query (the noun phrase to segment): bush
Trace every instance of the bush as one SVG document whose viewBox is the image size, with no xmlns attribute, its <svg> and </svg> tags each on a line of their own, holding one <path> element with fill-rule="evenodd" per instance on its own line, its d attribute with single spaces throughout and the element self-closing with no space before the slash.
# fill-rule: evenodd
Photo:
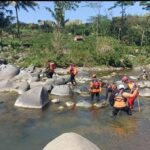
<svg viewBox="0 0 150 150">
<path fill-rule="evenodd" d="M 21 46 L 22 42 L 18 40 L 13 40 L 12 42 L 11 40 L 11 45 L 13 49 L 19 48 Z"/>
</svg>

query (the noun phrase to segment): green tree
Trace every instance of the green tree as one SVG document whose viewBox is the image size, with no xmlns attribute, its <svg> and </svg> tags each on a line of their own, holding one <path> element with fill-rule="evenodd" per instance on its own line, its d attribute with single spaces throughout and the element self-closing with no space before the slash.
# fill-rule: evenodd
<svg viewBox="0 0 150 150">
<path fill-rule="evenodd" d="M 30 8 L 34 10 L 36 9 L 34 7 L 39 5 L 35 2 L 33 1 L 10 1 L 10 4 L 14 5 L 16 14 L 17 22 L 17 37 L 20 37 L 20 30 L 19 21 L 18 10 L 22 9 L 21 8 L 28 12 L 28 8 Z"/>
<path fill-rule="evenodd" d="M 141 7 L 142 5 L 143 9 L 144 9 L 149 11 L 150 9 L 150 2 L 148 1 L 141 1 L 140 4 Z"/>
<path fill-rule="evenodd" d="M 48 10 L 51 14 L 52 16 L 55 20 L 55 22 L 53 22 L 53 23 L 58 30 L 64 28 L 66 23 L 70 20 L 69 19 L 65 19 L 65 11 L 68 10 L 75 10 L 78 6 L 79 1 L 73 2 L 75 1 L 54 1 L 54 10 L 53 10 L 50 8 L 49 7 L 45 7 L 47 11 Z"/>
<path fill-rule="evenodd" d="M 98 28 L 99 32 L 99 35 L 104 36 L 108 35 L 110 30 L 110 25 L 111 21 L 106 17 L 108 16 L 104 16 L 100 15 L 101 16 L 91 16 L 88 20 L 88 21 L 93 27 L 94 30 L 97 25 L 98 20 L 102 21 L 100 22 L 100 26 L 98 26 L 99 30 Z"/>
<path fill-rule="evenodd" d="M 12 19 L 13 21 L 13 17 L 11 16 L 12 14 L 12 10 L 7 9 L 8 5 L 9 7 L 9 2 L 7 1 L 0 1 L 0 44 L 2 44 L 3 31 L 9 31 L 7 29 L 11 24 Z"/>
<path fill-rule="evenodd" d="M 96 14 L 96 18 L 95 16 L 96 20 L 95 18 L 96 24 L 96 29 L 95 27 L 96 31 L 97 32 L 95 32 L 97 36 L 98 36 L 100 32 L 100 28 L 99 28 L 101 21 L 101 17 L 100 13 L 101 15 L 102 2 L 101 1 L 97 2 L 87 2 L 86 8 L 87 7 L 93 8 Z M 94 17 L 93 18 L 94 20 Z"/>
<path fill-rule="evenodd" d="M 117 7 L 120 7 L 121 9 L 121 25 L 119 29 L 119 38 L 122 42 L 122 37 L 125 31 L 124 32 L 125 26 L 124 27 L 125 23 L 126 10 L 127 6 L 135 5 L 134 4 L 134 2 L 132 1 L 119 1 L 115 2 L 114 6 L 110 7 L 109 10 L 113 9 Z"/>
</svg>

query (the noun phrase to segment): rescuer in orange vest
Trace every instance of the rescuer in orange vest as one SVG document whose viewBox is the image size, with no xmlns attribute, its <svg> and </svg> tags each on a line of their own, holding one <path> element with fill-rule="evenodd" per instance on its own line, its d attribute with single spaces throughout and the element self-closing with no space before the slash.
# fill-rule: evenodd
<svg viewBox="0 0 150 150">
<path fill-rule="evenodd" d="M 115 116 L 117 115 L 120 110 L 125 111 L 128 115 L 132 115 L 131 109 L 130 108 L 127 103 L 128 99 L 135 97 L 137 93 L 138 89 L 139 88 L 135 88 L 134 92 L 132 93 L 128 93 L 123 90 L 125 90 L 125 86 L 122 84 L 118 86 L 118 88 L 119 92 L 117 93 L 116 94 L 114 98 L 114 102 L 112 115 Z"/>
<path fill-rule="evenodd" d="M 53 74 L 55 73 L 56 75 L 55 70 L 56 66 L 54 62 L 50 60 L 49 59 L 46 65 L 46 74 L 48 78 L 53 78 Z"/>
<path fill-rule="evenodd" d="M 129 79 L 127 76 L 125 76 L 122 78 L 122 82 L 128 85 L 128 90 L 129 88 L 131 95 L 137 87 L 136 83 L 134 81 L 130 80 Z M 139 91 L 137 90 L 135 95 L 133 96 L 135 97 L 128 98 L 128 104 L 131 109 L 133 109 L 135 99 L 138 97 L 139 93 Z"/>
<path fill-rule="evenodd" d="M 93 103 L 94 98 L 94 94 L 96 97 L 98 103 L 100 101 L 99 96 L 100 91 L 101 93 L 102 87 L 101 89 L 102 83 L 96 78 L 96 74 L 93 74 L 92 77 L 92 81 L 90 83 L 90 89 L 89 90 L 91 94 L 91 102 Z"/>
<path fill-rule="evenodd" d="M 71 81 L 72 85 L 76 85 L 77 83 L 75 79 L 75 77 L 78 73 L 78 71 L 77 67 L 73 64 L 72 63 L 69 67 L 68 72 L 70 75 L 70 83 Z"/>
</svg>

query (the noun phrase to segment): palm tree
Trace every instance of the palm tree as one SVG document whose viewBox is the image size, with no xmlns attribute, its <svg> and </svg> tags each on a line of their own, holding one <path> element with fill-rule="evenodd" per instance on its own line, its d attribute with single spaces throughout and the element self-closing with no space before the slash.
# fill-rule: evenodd
<svg viewBox="0 0 150 150">
<path fill-rule="evenodd" d="M 52 17 L 55 19 L 55 23 L 54 21 L 53 23 L 57 30 L 64 28 L 66 23 L 70 20 L 69 19 L 65 19 L 65 12 L 66 10 L 70 10 L 72 9 L 74 10 L 78 7 L 78 3 L 81 1 L 54 1 L 54 10 L 50 9 L 52 8 L 46 7 L 45 6 L 46 10 L 47 10 L 51 13 Z"/>
<path fill-rule="evenodd" d="M 22 9 L 21 8 L 28 12 L 28 8 L 27 10 L 28 7 L 34 10 L 36 9 L 34 7 L 39 5 L 35 2 L 33 1 L 12 1 L 10 2 L 13 6 L 14 4 L 16 14 L 17 22 L 17 37 L 20 37 L 20 33 L 19 22 L 18 10 Z"/>
</svg>

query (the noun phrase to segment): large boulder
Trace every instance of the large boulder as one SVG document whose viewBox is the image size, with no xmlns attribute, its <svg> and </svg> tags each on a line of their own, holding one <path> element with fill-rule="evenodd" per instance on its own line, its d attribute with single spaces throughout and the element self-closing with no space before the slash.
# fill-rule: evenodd
<svg viewBox="0 0 150 150">
<path fill-rule="evenodd" d="M 18 88 L 18 94 L 22 94 L 31 88 L 30 87 L 30 86 L 28 82 L 26 81 L 25 81 L 21 83 L 20 84 Z"/>
<path fill-rule="evenodd" d="M 54 79 L 54 84 L 57 85 L 63 85 L 69 82 L 70 82 L 70 76 L 68 75 L 63 75 L 65 76 L 58 77 Z"/>
<path fill-rule="evenodd" d="M 0 71 L 0 80 L 9 79 L 13 78 L 15 76 L 19 73 L 20 69 L 18 67 L 11 65 L 7 65 L 4 69 Z"/>
<path fill-rule="evenodd" d="M 14 81 L 10 80 L 4 80 L 0 81 L 0 91 L 16 91 L 17 93 L 17 89 L 19 85 L 19 82 Z"/>
<path fill-rule="evenodd" d="M 51 92 L 51 94 L 55 95 L 64 96 L 71 95 L 72 93 L 72 91 L 69 85 L 55 85 Z"/>
<path fill-rule="evenodd" d="M 20 96 L 19 96 L 14 105 L 18 107 L 31 108 L 41 108 L 45 106 L 45 105 L 49 103 L 48 97 L 48 93 L 47 90 L 45 90 L 41 85 L 41 87 L 39 86 L 37 87 L 36 87 L 24 93 Z"/>
<path fill-rule="evenodd" d="M 46 145 L 43 150 L 100 150 L 96 145 L 87 139 L 83 137 L 78 134 L 71 132 L 69 133 L 65 133 L 56 138 Z"/>
</svg>

